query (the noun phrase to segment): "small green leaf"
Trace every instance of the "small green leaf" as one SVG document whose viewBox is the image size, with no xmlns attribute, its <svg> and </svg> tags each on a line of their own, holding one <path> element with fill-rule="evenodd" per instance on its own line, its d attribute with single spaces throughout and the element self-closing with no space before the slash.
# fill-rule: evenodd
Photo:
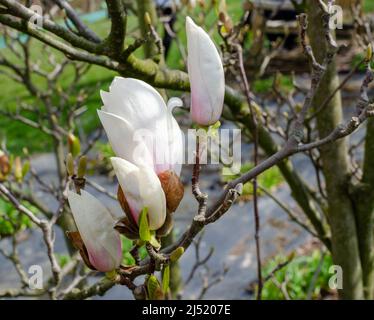
<svg viewBox="0 0 374 320">
<path fill-rule="evenodd" d="M 162 291 L 165 293 L 167 293 L 169 288 L 170 274 L 170 267 L 171 266 L 168 265 L 164 266 L 162 276 Z"/>
<path fill-rule="evenodd" d="M 160 287 L 160 285 L 158 279 L 152 274 L 148 277 L 147 284 L 148 298 L 151 300 L 155 300 L 157 291 Z"/>
<path fill-rule="evenodd" d="M 149 242 L 151 239 L 151 234 L 149 229 L 148 218 L 147 219 L 148 208 L 146 207 L 144 207 L 140 215 L 139 220 L 139 235 L 141 240 L 147 242 Z"/>
</svg>

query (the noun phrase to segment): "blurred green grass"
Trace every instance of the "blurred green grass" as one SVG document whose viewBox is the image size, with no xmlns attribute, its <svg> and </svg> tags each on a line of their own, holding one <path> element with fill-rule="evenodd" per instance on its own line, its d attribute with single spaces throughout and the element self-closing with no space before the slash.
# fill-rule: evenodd
<svg viewBox="0 0 374 320">
<path fill-rule="evenodd" d="M 374 11 L 374 1 L 372 0 L 364 0 L 363 7 L 364 11 L 368 13 L 373 13 Z"/>
<path fill-rule="evenodd" d="M 292 300 L 319 299 L 323 298 L 323 295 L 335 293 L 329 287 L 328 283 L 331 276 L 330 269 L 332 265 L 332 258 L 330 254 L 321 254 L 321 250 L 316 250 L 306 255 L 296 256 L 287 266 L 276 272 L 273 278 L 279 284 L 284 284 L 284 288 L 283 292 L 272 280 L 267 281 L 264 285 L 262 293 L 263 300 L 286 300 L 285 291 L 288 293 L 288 298 Z M 265 279 L 278 265 L 288 260 L 283 254 L 279 254 L 264 265 L 263 271 Z"/>
</svg>

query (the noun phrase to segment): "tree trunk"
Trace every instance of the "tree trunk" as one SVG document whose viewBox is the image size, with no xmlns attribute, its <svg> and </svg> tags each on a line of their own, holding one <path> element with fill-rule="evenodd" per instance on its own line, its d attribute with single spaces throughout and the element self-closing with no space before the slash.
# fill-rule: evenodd
<svg viewBox="0 0 374 320">
<path fill-rule="evenodd" d="M 355 195 L 357 211 L 357 225 L 358 229 L 361 259 L 363 274 L 364 293 L 366 299 L 374 299 L 374 119 L 369 119 L 367 126 L 367 130 L 365 146 L 365 152 L 362 183 L 355 187 L 354 194 Z"/>
<path fill-rule="evenodd" d="M 339 296 L 344 299 L 363 299 L 362 267 L 361 266 L 355 216 L 352 200 L 350 199 L 349 188 L 350 173 L 349 169 L 347 139 L 342 139 L 338 141 L 320 148 L 320 152 L 322 161 L 328 199 L 328 218 L 331 228 L 332 254 L 334 263 L 342 268 L 343 272 L 343 287 L 339 292 Z M 314 53 L 318 62 L 322 63 L 322 61 L 325 56 L 327 48 L 325 42 L 323 25 L 322 20 L 322 13 L 316 1 L 310 1 L 308 4 L 308 15 L 309 25 L 308 32 Z M 343 122 L 343 117 L 341 101 L 341 97 L 338 92 L 317 118 L 317 125 L 320 138 L 327 136 L 333 129 Z M 317 92 L 312 106 L 317 109 L 339 84 L 335 61 L 330 64 Z"/>
</svg>

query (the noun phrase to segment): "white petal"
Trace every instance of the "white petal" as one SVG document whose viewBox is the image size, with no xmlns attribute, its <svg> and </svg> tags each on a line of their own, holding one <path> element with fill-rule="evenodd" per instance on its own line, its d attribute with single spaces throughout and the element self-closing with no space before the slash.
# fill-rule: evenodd
<svg viewBox="0 0 374 320">
<path fill-rule="evenodd" d="M 134 134 L 141 138 L 137 140 L 142 140 L 147 148 L 154 164 L 155 170 L 159 173 L 169 169 L 170 165 L 165 159 L 168 159 L 169 155 L 167 124 L 167 108 L 160 94 L 153 88 L 146 83 L 136 79 L 117 77 L 113 81 L 110 87 L 110 92 L 101 92 L 101 96 L 104 103 L 103 110 L 126 120 Z M 115 151 L 117 155 L 137 164 L 138 162 L 132 161 L 133 157 L 122 157 L 123 152 L 119 153 Z"/>
<path fill-rule="evenodd" d="M 148 208 L 149 225 L 151 230 L 156 230 L 163 225 L 166 217 L 166 199 L 159 179 L 151 167 L 143 166 L 137 166 L 123 159 L 114 156 L 111 161 L 120 185 L 124 192 L 135 219 L 135 221 L 138 221 L 139 214 L 144 207 Z"/>
<path fill-rule="evenodd" d="M 192 105 L 191 110 L 193 120 L 202 125 L 211 125 L 218 121 L 221 115 L 223 106 L 224 98 L 225 85 L 223 65 L 217 50 L 213 42 L 208 35 L 202 28 L 197 26 L 190 17 L 186 17 L 186 26 L 188 46 L 188 70 L 191 88 Z"/>
<path fill-rule="evenodd" d="M 153 160 L 148 148 L 142 141 L 136 140 L 134 133 L 134 129 L 131 124 L 125 119 L 111 113 L 108 113 L 104 111 L 98 110 L 98 115 L 105 130 L 109 141 L 115 154 L 118 156 L 136 164 L 145 164 L 153 167 Z"/>
<path fill-rule="evenodd" d="M 159 121 L 166 121 L 166 106 L 164 101 L 158 92 L 152 87 L 146 83 L 140 80 L 129 78 L 115 77 L 110 87 L 110 93 L 106 94 L 102 93 L 105 111 L 112 113 L 125 119 L 136 129 L 156 128 Z"/>
<path fill-rule="evenodd" d="M 172 170 L 179 176 L 180 176 L 182 166 L 184 158 L 184 137 L 179 125 L 171 113 L 173 108 L 169 108 L 169 103 L 168 105 L 169 110 L 168 121 L 168 133 L 170 156 L 169 158 L 170 168 Z M 177 105 L 180 106 L 182 105 Z"/>
<path fill-rule="evenodd" d="M 114 221 L 109 211 L 102 205 L 100 201 L 84 190 L 81 190 L 81 195 L 70 191 L 68 193 L 68 200 L 79 232 L 89 254 L 89 258 L 94 267 L 103 272 L 112 271 L 120 265 L 122 257 L 122 253 L 120 236 L 114 229 Z"/>
</svg>

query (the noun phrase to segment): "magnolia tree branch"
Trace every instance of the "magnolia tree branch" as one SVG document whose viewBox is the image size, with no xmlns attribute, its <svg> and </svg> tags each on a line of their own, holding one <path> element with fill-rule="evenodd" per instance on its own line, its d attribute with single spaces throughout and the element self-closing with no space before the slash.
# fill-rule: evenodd
<svg viewBox="0 0 374 320">
<path fill-rule="evenodd" d="M 206 209 L 208 196 L 205 194 L 200 190 L 199 181 L 199 176 L 201 168 L 200 165 L 200 138 L 198 134 L 196 137 L 195 165 L 194 163 L 193 169 L 192 180 L 192 193 L 196 199 L 199 204 L 198 212 L 198 216 L 204 218 L 205 216 Z"/>
<path fill-rule="evenodd" d="M 88 40 L 92 41 L 96 43 L 100 43 L 102 41 L 101 40 L 91 29 L 86 26 L 80 18 L 76 11 L 71 6 L 68 1 L 64 0 L 49 0 L 49 2 L 54 3 L 61 9 L 65 11 L 67 16 L 77 29 L 79 34 L 81 35 Z"/>
<path fill-rule="evenodd" d="M 0 183 L 0 193 L 13 205 L 15 209 L 22 213 L 26 216 L 36 225 L 42 230 L 43 234 L 44 241 L 46 245 L 47 249 L 47 253 L 49 258 L 54 279 L 56 286 L 60 281 L 60 272 L 61 270 L 54 253 L 54 235 L 53 226 L 47 220 L 41 219 L 35 216 L 33 212 L 20 203 L 14 195 L 8 190 L 3 183 Z"/>
</svg>

